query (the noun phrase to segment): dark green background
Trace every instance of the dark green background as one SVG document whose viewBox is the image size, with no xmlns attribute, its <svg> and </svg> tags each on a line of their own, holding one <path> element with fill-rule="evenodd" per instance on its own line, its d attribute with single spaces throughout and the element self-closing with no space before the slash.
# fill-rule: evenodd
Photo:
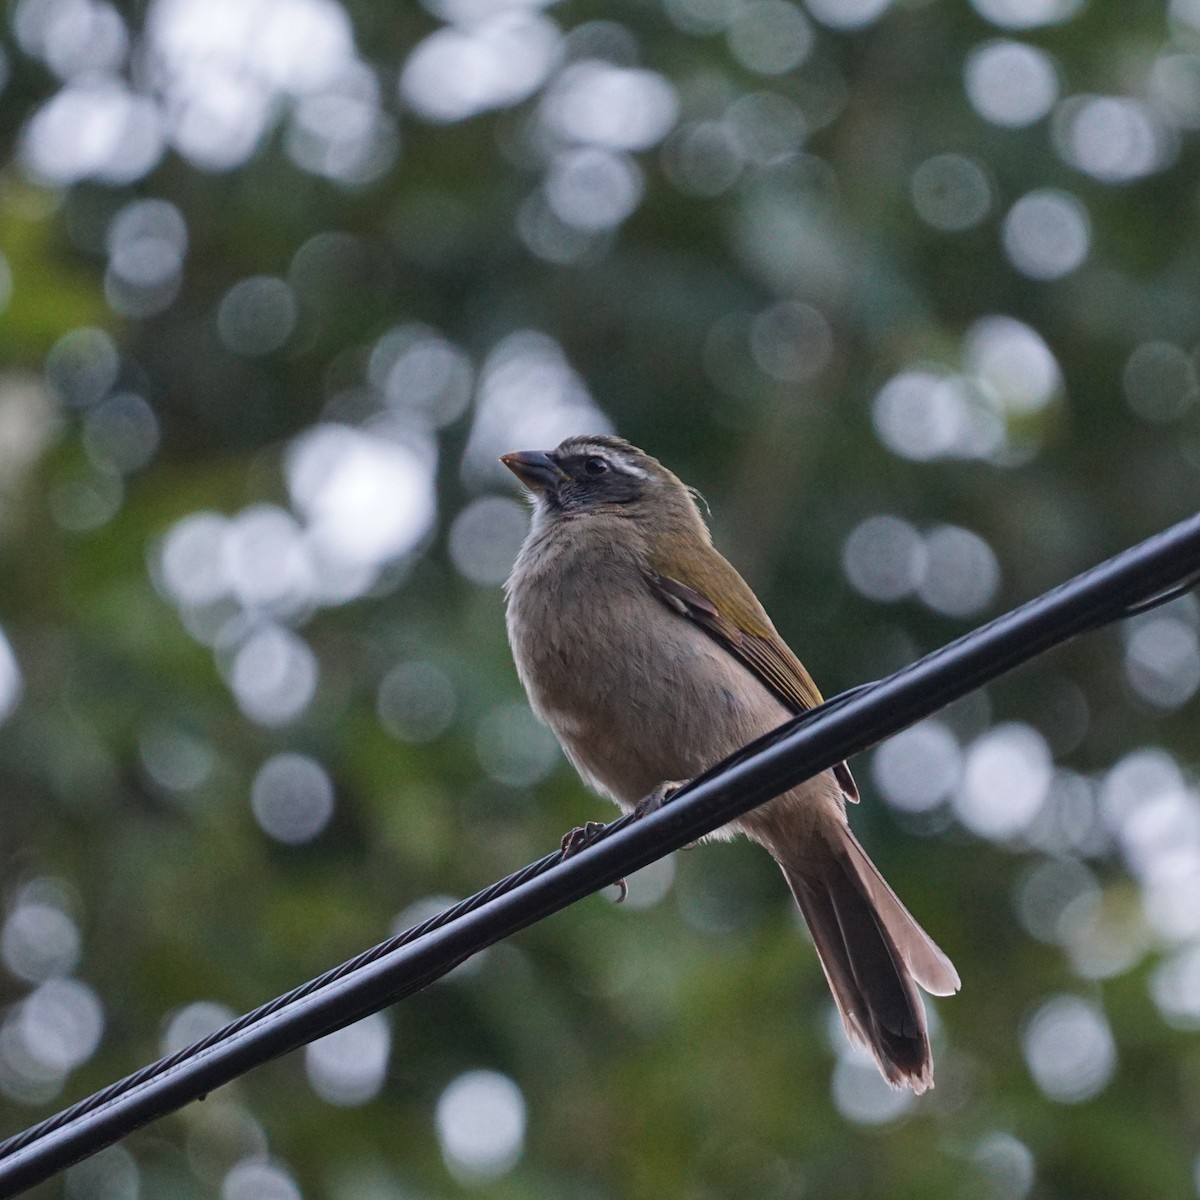
<svg viewBox="0 0 1200 1200">
<path fill-rule="evenodd" d="M 680 90 L 680 123 L 716 119 L 743 94 L 786 96 L 812 126 L 806 139 L 707 197 L 686 192 L 670 165 L 682 134 L 633 153 L 646 187 L 635 213 L 563 264 L 540 258 L 518 234 L 518 214 L 546 173 L 535 134 L 540 94 L 455 122 L 426 121 L 396 97 L 403 63 L 443 22 L 415 5 L 346 0 L 359 58 L 379 84 L 379 111 L 399 140 L 393 164 L 353 187 L 302 168 L 286 151 L 293 100 L 282 94 L 253 153 L 225 170 L 206 169 L 173 150 L 133 181 L 39 181 L 22 146 L 29 120 L 65 85 L 13 31 L 35 5 L 10 3 L 2 36 L 10 75 L 0 95 L 0 242 L 13 282 L 0 322 L 0 403 L 31 417 L 39 437 L 6 447 L 0 487 L 0 623 L 19 665 L 24 691 L 0 732 L 0 888 L 9 912 L 39 895 L 69 914 L 82 938 L 74 975 L 96 991 L 106 1018 L 99 1049 L 43 1103 L 22 1103 L 0 1077 L 0 1132 L 9 1133 L 155 1058 L 170 1014 L 201 999 L 242 1012 L 388 935 L 397 913 L 426 896 L 465 895 L 549 850 L 566 827 L 608 812 L 563 762 L 534 786 L 508 786 L 487 774 L 478 754 L 480 721 L 522 698 L 505 642 L 500 586 L 468 583 L 449 554 L 450 525 L 489 485 L 461 471 L 473 410 L 429 435 L 437 449 L 435 529 L 367 595 L 291 616 L 321 668 L 315 699 L 296 720 L 271 728 L 243 716 L 213 657 L 151 580 L 161 538 L 191 512 L 290 503 L 281 466 L 290 441 L 319 419 L 364 420 L 377 401 L 346 402 L 374 342 L 392 326 L 418 320 L 442 332 L 477 370 L 509 333 L 532 328 L 554 339 L 614 428 L 658 456 L 708 497 L 715 535 L 829 695 L 897 666 L 1194 510 L 1200 493 L 1200 426 L 1193 371 L 1170 420 L 1146 420 L 1125 397 L 1124 367 L 1138 345 L 1168 341 L 1190 356 L 1200 339 L 1196 92 L 1167 106 L 1155 72 L 1169 55 L 1194 80 L 1200 36 L 1194 5 L 1092 3 L 1062 22 L 1007 30 L 950 0 L 899 4 L 855 31 L 810 22 L 815 42 L 805 63 L 779 75 L 756 74 L 736 59 L 723 32 L 685 32 L 652 0 L 556 4 L 544 13 L 564 34 L 602 20 L 570 45 L 622 46 Z M 1147 913 L 1148 884 L 1098 817 L 1086 869 L 1102 945 L 1134 947 L 1104 978 L 1083 978 L 1067 946 L 1031 936 L 1014 902 L 1030 872 L 1053 857 L 1038 837 L 978 838 L 944 804 L 933 817 L 908 818 L 884 803 L 865 755 L 854 766 L 864 793 L 854 827 L 898 892 L 959 966 L 962 994 L 937 1004 L 937 1089 L 880 1125 L 844 1116 L 830 1091 L 837 1060 L 824 981 L 770 859 L 741 843 L 678 855 L 672 890 L 647 909 L 592 898 L 491 953 L 478 971 L 439 985 L 388 1013 L 393 1038 L 386 1083 L 369 1104 L 338 1108 L 315 1096 L 295 1055 L 127 1139 L 142 1197 L 220 1196 L 223 1172 L 256 1148 L 293 1176 L 304 1196 L 402 1200 L 474 1194 L 502 1197 L 1179 1197 L 1192 1194 L 1200 1131 L 1200 1052 L 1186 1015 L 1164 1019 L 1153 989 L 1200 928 L 1169 933 Z M 1200 755 L 1196 702 L 1153 705 L 1128 682 L 1125 634 L 1109 629 L 1014 673 L 948 719 L 965 746 L 991 723 L 1026 721 L 1047 739 L 1060 765 L 1098 782 L 1130 751 L 1163 746 L 1191 781 Z M 1045 407 L 1005 417 L 1008 458 L 908 460 L 883 445 L 871 421 L 874 396 L 893 375 L 918 363 L 960 371 L 964 332 L 989 313 L 1035 328 L 1058 360 L 1063 382 Z M 1011 130 L 981 119 L 964 95 L 963 62 L 978 44 L 1003 35 L 1046 49 L 1057 63 L 1061 96 L 1126 95 L 1150 104 L 1168 148 L 1144 177 L 1111 183 L 1064 161 L 1060 114 Z M 951 619 L 913 598 L 885 604 L 855 593 L 841 566 L 845 539 L 873 513 L 971 529 L 995 551 L 1001 585 L 978 617 Z M 159 452 L 125 478 L 110 516 L 93 496 L 115 485 L 85 453 L 88 410 L 44 364 L 59 338 L 82 326 L 106 330 L 120 352 L 121 384 L 148 399 L 162 431 Z M 446 1171 L 433 1116 L 439 1095 L 464 1070 L 507 1074 L 529 1108 L 524 1153 L 512 1171 L 472 1189 Z M 121 316 L 106 302 L 104 233 L 114 213 L 144 196 L 169 200 L 186 220 L 188 243 L 178 298 L 151 316 Z M 1061 994 L 1080 996 L 1106 1017 L 1116 1048 L 1115 1073 L 1093 1099 L 1065 1104 L 1040 1090 L 1021 1047 L 1032 1014 Z M 1050 187 L 1072 192 L 1091 219 L 1087 261 L 1059 280 L 1035 280 L 1015 270 L 1002 245 L 1004 215 L 1029 191 Z M 284 749 L 315 756 L 332 776 L 337 808 L 326 832 L 302 847 L 271 841 L 251 814 L 250 784 L 265 758 Z M 833 335 L 824 369 L 788 382 L 756 368 L 744 332 L 755 315 L 790 297 L 819 309 Z M 380 679 L 410 658 L 437 664 L 457 691 L 453 724 L 432 742 L 411 745 L 388 734 L 375 713 Z M 217 305 L 238 281 L 263 274 L 291 280 L 300 303 L 297 330 L 277 351 L 238 356 L 218 336 Z M 966 155 L 988 180 L 987 214 L 960 231 L 935 230 L 914 210 L 912 172 L 938 154 Z M 145 738 L 167 728 L 212 758 L 199 786 L 172 794 L 145 769 Z M 1189 790 L 1155 844 L 1191 880 L 1200 803 Z M 139 5 L 124 13 L 136 56 L 115 69 L 152 97 Z M 1 1029 L 16 1021 L 35 982 L 0 970 Z M 129 1197 L 129 1159 L 104 1183 L 76 1173 L 69 1196 Z M 1173 609 L 1186 649 L 1177 671 L 1193 669 L 1196 608 Z M 349 235 L 324 256 L 296 252 L 329 232 Z"/>
</svg>

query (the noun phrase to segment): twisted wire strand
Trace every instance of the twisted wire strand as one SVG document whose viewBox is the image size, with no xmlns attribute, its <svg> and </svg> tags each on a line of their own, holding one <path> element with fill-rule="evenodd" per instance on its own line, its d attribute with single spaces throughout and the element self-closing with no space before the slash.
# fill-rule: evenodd
<svg viewBox="0 0 1200 1200">
<path fill-rule="evenodd" d="M 408 928 L 339 965 L 242 1015 L 219 1029 L 179 1050 L 152 1063 L 0 1143 L 0 1161 L 12 1155 L 46 1135 L 105 1105 L 159 1075 L 167 1073 L 186 1061 L 198 1057 L 254 1025 L 321 989 L 377 961 L 393 951 L 453 922 L 497 897 L 523 885 L 562 860 L 562 851 L 545 856 L 418 924 Z"/>
</svg>

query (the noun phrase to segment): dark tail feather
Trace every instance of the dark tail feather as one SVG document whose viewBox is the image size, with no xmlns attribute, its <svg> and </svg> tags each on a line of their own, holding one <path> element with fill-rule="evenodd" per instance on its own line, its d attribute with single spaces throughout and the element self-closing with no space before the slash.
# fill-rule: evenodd
<svg viewBox="0 0 1200 1200">
<path fill-rule="evenodd" d="M 780 864 L 805 919 L 848 1035 L 871 1050 L 885 1078 L 895 1087 L 909 1086 L 918 1095 L 932 1085 L 932 1061 L 923 1005 L 916 988 L 917 981 L 934 994 L 949 994 L 960 985 L 953 966 L 900 903 L 847 828 L 841 827 L 827 867 L 819 877 L 791 868 L 785 860 Z"/>
</svg>

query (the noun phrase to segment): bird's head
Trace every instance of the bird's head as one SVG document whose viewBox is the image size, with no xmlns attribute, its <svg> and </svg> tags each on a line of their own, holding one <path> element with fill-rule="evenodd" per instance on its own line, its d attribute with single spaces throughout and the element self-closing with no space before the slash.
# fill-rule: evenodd
<svg viewBox="0 0 1200 1200">
<path fill-rule="evenodd" d="M 703 525 L 689 489 L 659 461 L 621 438 L 599 435 L 569 437 L 552 451 L 525 451 L 506 454 L 500 459 L 530 491 L 539 515 L 545 519 L 570 518 L 605 515 L 636 518 L 643 524 L 670 526 L 697 521 Z"/>
</svg>

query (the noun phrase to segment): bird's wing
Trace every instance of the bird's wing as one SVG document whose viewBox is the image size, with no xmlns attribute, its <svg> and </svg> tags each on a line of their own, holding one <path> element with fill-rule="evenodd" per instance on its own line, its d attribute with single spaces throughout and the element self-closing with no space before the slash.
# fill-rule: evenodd
<svg viewBox="0 0 1200 1200">
<path fill-rule="evenodd" d="M 713 550 L 707 550 L 702 564 L 676 559 L 668 570 L 655 563 L 647 573 L 647 580 L 653 593 L 672 610 L 688 618 L 751 671 L 793 714 L 818 706 L 823 698 L 805 667 L 778 634 L 762 606 L 737 571 Z M 833 771 L 848 800 L 856 803 L 859 792 L 847 765 L 843 761 Z"/>
</svg>

